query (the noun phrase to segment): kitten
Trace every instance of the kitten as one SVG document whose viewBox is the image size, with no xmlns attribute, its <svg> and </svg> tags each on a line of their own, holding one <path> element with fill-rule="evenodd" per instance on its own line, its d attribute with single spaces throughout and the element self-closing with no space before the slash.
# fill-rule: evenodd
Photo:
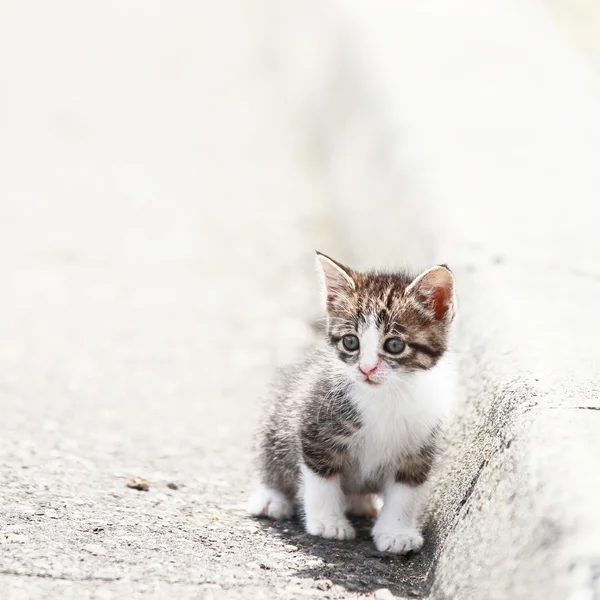
<svg viewBox="0 0 600 600">
<path fill-rule="evenodd" d="M 307 533 L 327 538 L 350 539 L 356 534 L 345 513 L 377 517 L 372 533 L 377 550 L 403 554 L 420 549 L 423 542 L 417 522 L 441 429 L 448 416 L 454 389 L 454 372 L 447 349 L 456 307 L 453 276 L 445 266 L 437 266 L 413 278 L 403 273 L 358 273 L 321 254 L 316 254 L 324 285 L 327 320 L 326 345 L 310 353 L 302 363 L 283 373 L 273 392 L 259 434 L 259 457 L 263 486 L 252 495 L 248 509 L 252 515 L 280 519 L 291 518 L 296 500 L 300 503 Z M 384 505 L 378 515 L 377 494 L 383 494 Z"/>
</svg>

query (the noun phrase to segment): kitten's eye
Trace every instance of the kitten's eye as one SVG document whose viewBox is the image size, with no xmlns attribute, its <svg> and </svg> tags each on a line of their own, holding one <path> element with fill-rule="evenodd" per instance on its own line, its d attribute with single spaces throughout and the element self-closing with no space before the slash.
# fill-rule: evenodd
<svg viewBox="0 0 600 600">
<path fill-rule="evenodd" d="M 390 338 L 386 340 L 384 346 L 384 350 L 391 354 L 400 354 L 404 349 L 406 345 L 402 339 L 398 338 Z"/>
<path fill-rule="evenodd" d="M 359 340 L 357 336 L 349 334 L 350 335 L 346 335 L 342 338 L 342 342 L 345 349 L 351 352 L 356 351 L 359 347 Z"/>
</svg>

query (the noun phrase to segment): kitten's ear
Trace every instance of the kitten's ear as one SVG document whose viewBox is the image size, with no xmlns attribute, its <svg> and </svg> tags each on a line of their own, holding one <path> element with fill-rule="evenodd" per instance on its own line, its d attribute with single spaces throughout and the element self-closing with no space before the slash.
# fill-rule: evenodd
<svg viewBox="0 0 600 600">
<path fill-rule="evenodd" d="M 352 275 L 352 271 L 348 268 L 325 255 L 317 251 L 317 263 L 321 276 L 326 304 L 326 308 L 330 307 L 339 297 L 347 295 L 355 289 L 356 285 Z"/>
<path fill-rule="evenodd" d="M 450 323 L 453 319 L 456 311 L 456 303 L 454 291 L 454 277 L 446 265 L 441 265 L 432 268 L 424 272 L 415 279 L 408 287 L 405 292 L 405 296 L 415 299 L 417 303 L 431 313 L 434 318 L 438 320 L 446 320 Z"/>
</svg>

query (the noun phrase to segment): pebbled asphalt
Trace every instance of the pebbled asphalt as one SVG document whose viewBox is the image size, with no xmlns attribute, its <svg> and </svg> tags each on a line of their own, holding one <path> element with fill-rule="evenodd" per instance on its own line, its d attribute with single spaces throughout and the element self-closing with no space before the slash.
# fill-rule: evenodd
<svg viewBox="0 0 600 600">
<path fill-rule="evenodd" d="M 315 246 L 333 252 L 342 245 L 333 223 L 330 187 L 284 75 L 298 45 L 291 34 L 290 52 L 278 36 L 289 21 L 276 2 L 150 4 L 131 1 L 117 5 L 54 3 L 3 4 L 0 10 L 1 77 L 5 83 L 0 114 L 0 594 L 6 600 L 41 598 L 353 598 L 375 593 L 417 593 L 423 578 L 423 559 L 378 556 L 369 540 L 366 523 L 356 543 L 321 542 L 306 536 L 298 523 L 272 524 L 247 519 L 241 506 L 253 484 L 250 449 L 259 400 L 276 366 L 296 358 L 315 336 L 311 323 L 320 316 L 312 253 Z M 149 480 L 148 492 L 127 488 L 128 479 L 139 476 Z"/>
</svg>

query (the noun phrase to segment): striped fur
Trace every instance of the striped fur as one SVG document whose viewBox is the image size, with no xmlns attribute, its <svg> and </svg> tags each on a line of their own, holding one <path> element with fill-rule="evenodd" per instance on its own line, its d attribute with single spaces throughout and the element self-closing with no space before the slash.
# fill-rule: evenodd
<svg viewBox="0 0 600 600">
<path fill-rule="evenodd" d="M 264 488 L 250 508 L 253 514 L 281 518 L 290 514 L 290 507 L 295 499 L 307 502 L 303 488 L 303 473 L 310 473 L 311 480 L 336 483 L 323 483 L 322 490 L 340 487 L 340 494 L 350 496 L 383 492 L 392 485 L 419 487 L 425 483 L 434 460 L 441 429 L 448 415 L 453 386 L 453 369 L 448 360 L 449 335 L 455 312 L 454 281 L 447 267 L 435 267 L 416 277 L 403 273 L 358 273 L 322 255 L 318 255 L 328 319 L 324 343 L 309 353 L 303 362 L 281 373 L 269 396 L 258 438 L 259 464 Z M 332 521 L 312 527 L 318 534 L 343 539 L 351 536 L 352 527 L 338 516 Z M 385 349 L 389 337 L 400 341 L 401 352 L 395 355 Z M 360 342 L 359 349 L 347 350 L 343 336 L 356 336 Z M 307 514 L 307 530 L 313 531 Z"/>
</svg>

